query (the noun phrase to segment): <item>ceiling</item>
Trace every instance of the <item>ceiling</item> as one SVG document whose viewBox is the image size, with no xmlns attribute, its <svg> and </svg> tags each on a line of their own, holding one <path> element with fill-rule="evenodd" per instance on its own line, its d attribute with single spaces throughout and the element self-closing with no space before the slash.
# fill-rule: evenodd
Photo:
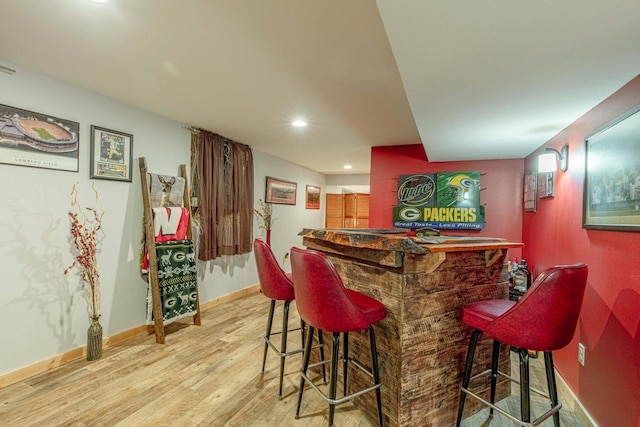
<svg viewBox="0 0 640 427">
<path fill-rule="evenodd" d="M 210 130 L 267 153 L 326 174 L 369 173 L 370 147 L 422 143 L 431 161 L 523 158 L 640 72 L 640 2 L 631 0 L 541 0 L 532 2 L 508 0 L 402 0 L 268 0 L 226 1 L 112 0 L 104 5 L 85 0 L 10 0 L 3 3 L 0 19 L 0 65 L 16 64 L 195 127 Z M 303 128 L 291 127 L 290 122 L 301 117 L 310 124 Z M 347 162 L 353 166 L 349 172 L 342 169 Z"/>
</svg>

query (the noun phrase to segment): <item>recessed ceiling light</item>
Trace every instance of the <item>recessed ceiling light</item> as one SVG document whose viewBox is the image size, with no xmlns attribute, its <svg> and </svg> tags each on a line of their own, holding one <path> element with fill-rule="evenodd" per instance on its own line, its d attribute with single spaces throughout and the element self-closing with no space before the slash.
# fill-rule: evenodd
<svg viewBox="0 0 640 427">
<path fill-rule="evenodd" d="M 344 164 L 344 169 L 352 169 L 352 165 L 348 164 L 346 164 L 345 166 Z"/>
<path fill-rule="evenodd" d="M 105 3 L 109 1 L 110 0 L 91 0 L 92 2 L 99 3 Z"/>
<path fill-rule="evenodd" d="M 307 126 L 307 122 L 302 120 L 299 120 L 299 119 L 292 122 L 292 125 L 298 127 L 303 127 Z"/>
</svg>

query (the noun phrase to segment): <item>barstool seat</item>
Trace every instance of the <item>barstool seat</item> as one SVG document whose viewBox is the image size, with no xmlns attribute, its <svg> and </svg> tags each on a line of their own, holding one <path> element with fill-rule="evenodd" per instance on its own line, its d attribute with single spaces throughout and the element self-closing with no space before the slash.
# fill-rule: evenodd
<svg viewBox="0 0 640 427">
<path fill-rule="evenodd" d="M 288 323 L 290 303 L 295 300 L 295 297 L 291 273 L 282 270 L 269 246 L 261 239 L 254 239 L 254 254 L 262 293 L 271 300 L 266 330 L 264 337 L 265 341 L 263 355 L 262 372 L 264 372 L 266 363 L 267 349 L 271 348 L 280 358 L 279 383 L 279 399 L 283 398 L 282 394 L 285 360 L 287 356 L 303 352 L 303 347 L 287 351 L 287 340 L 289 331 L 301 330 L 302 338 L 302 345 L 304 345 L 306 326 L 302 320 L 300 328 L 288 329 Z M 283 302 L 283 315 L 281 332 L 272 332 L 272 327 L 275 308 L 277 300 Z M 324 360 L 324 353 L 322 331 L 318 328 L 318 337 L 321 359 Z M 282 335 L 279 349 L 272 341 L 272 335 Z M 326 382 L 326 373 L 323 365 L 322 372 Z"/>
<path fill-rule="evenodd" d="M 359 307 L 369 323 L 373 324 L 383 320 L 386 316 L 386 308 L 384 304 L 377 300 L 363 293 L 353 290 L 345 288 L 347 294 L 353 303 Z"/>
<path fill-rule="evenodd" d="M 488 300 L 469 304 L 464 307 L 461 319 L 463 323 L 476 329 L 485 330 L 488 324 L 490 323 L 515 305 L 515 301 L 505 300 Z"/>
<path fill-rule="evenodd" d="M 307 374 L 307 368 L 318 364 L 310 365 L 311 341 L 309 334 L 305 347 L 296 414 L 297 419 L 299 415 L 306 381 L 329 403 L 329 426 L 333 426 L 335 406 L 367 392 L 375 391 L 376 395 L 379 424 L 383 425 L 378 357 L 373 324 L 386 318 L 386 309 L 383 303 L 365 294 L 345 288 L 341 279 L 330 260 L 323 253 L 293 247 L 291 251 L 291 261 L 294 289 L 298 311 L 301 317 L 312 332 L 315 327 L 332 333 L 332 354 L 330 362 L 330 375 L 328 395 L 318 388 Z M 371 362 L 371 370 L 366 368 L 357 361 L 349 358 L 348 347 L 348 333 L 362 330 L 368 330 L 370 340 Z M 373 378 L 373 384 L 369 387 L 347 394 L 348 363 L 351 362 Z M 343 367 L 343 397 L 337 398 L 338 363 L 341 359 Z M 342 358 L 339 357 L 340 337 L 342 333 L 343 353 Z M 325 364 L 327 360 L 318 363 Z"/>
<path fill-rule="evenodd" d="M 490 407 L 490 415 L 495 410 L 521 426 L 537 426 L 552 415 L 555 427 L 559 427 L 559 411 L 562 405 L 558 401 L 552 355 L 552 351 L 565 347 L 570 342 L 574 335 L 583 299 L 588 271 L 585 263 L 552 267 L 542 273 L 519 301 L 493 300 L 475 302 L 464 306 L 461 317 L 463 323 L 473 328 L 469 344 L 462 382 L 460 386 L 461 391 L 456 425 L 460 426 L 467 394 Z M 495 398 L 497 379 L 499 375 L 520 384 L 521 415 L 520 420 L 495 405 Z M 548 394 L 530 387 L 529 382 L 529 353 L 527 349 L 544 352 Z M 473 360 L 478 339 L 482 334 L 493 339 L 493 348 L 491 368 L 472 377 Z M 516 347 L 519 355 L 520 379 L 516 380 L 498 370 L 501 343 Z M 550 399 L 551 409 L 531 422 L 530 391 Z M 470 380 L 485 376 L 490 372 L 490 401 L 485 400 L 469 389 Z"/>
</svg>

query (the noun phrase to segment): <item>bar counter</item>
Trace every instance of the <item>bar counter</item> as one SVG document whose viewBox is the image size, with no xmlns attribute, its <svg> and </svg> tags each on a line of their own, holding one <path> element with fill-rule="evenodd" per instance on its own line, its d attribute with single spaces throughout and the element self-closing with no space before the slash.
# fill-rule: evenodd
<svg viewBox="0 0 640 427">
<path fill-rule="evenodd" d="M 497 238 L 436 236 L 418 238 L 407 236 L 407 229 L 305 229 L 300 233 L 307 248 L 323 252 L 330 258 L 347 287 L 367 294 L 383 302 L 387 309 L 387 317 L 374 326 L 378 348 L 382 387 L 383 416 L 386 426 L 451 426 L 455 424 L 462 372 L 471 330 L 460 322 L 461 306 L 473 302 L 493 298 L 508 298 L 508 285 L 505 264 L 508 248 L 518 248 L 524 245 Z M 363 332 L 349 334 L 349 352 L 363 364 L 371 366 L 367 335 Z M 354 403 L 376 423 L 377 418 L 374 392 L 355 398 Z M 478 345 L 475 361 L 482 370 L 491 364 L 491 340 L 482 340 Z M 349 388 L 359 389 L 371 385 L 371 379 L 357 369 L 349 369 Z M 479 406 L 475 399 L 467 399 L 465 418 L 478 410 Z M 502 348 L 501 371 L 509 372 L 508 348 Z M 498 399 L 509 393 L 508 380 L 498 386 Z"/>
</svg>

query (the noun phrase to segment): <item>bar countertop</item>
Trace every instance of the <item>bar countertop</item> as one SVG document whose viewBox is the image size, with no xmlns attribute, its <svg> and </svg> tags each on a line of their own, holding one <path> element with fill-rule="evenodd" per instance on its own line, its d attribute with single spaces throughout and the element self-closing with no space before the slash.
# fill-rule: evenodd
<svg viewBox="0 0 640 427">
<path fill-rule="evenodd" d="M 471 250 L 503 249 L 524 247 L 522 243 L 509 242 L 505 239 L 500 238 L 461 236 L 450 236 L 444 235 L 417 237 L 408 235 L 408 229 L 305 229 L 298 234 L 305 238 L 315 239 L 335 244 L 355 248 L 401 252 L 405 253 L 422 254 L 441 252 L 457 252 Z"/>
</svg>

